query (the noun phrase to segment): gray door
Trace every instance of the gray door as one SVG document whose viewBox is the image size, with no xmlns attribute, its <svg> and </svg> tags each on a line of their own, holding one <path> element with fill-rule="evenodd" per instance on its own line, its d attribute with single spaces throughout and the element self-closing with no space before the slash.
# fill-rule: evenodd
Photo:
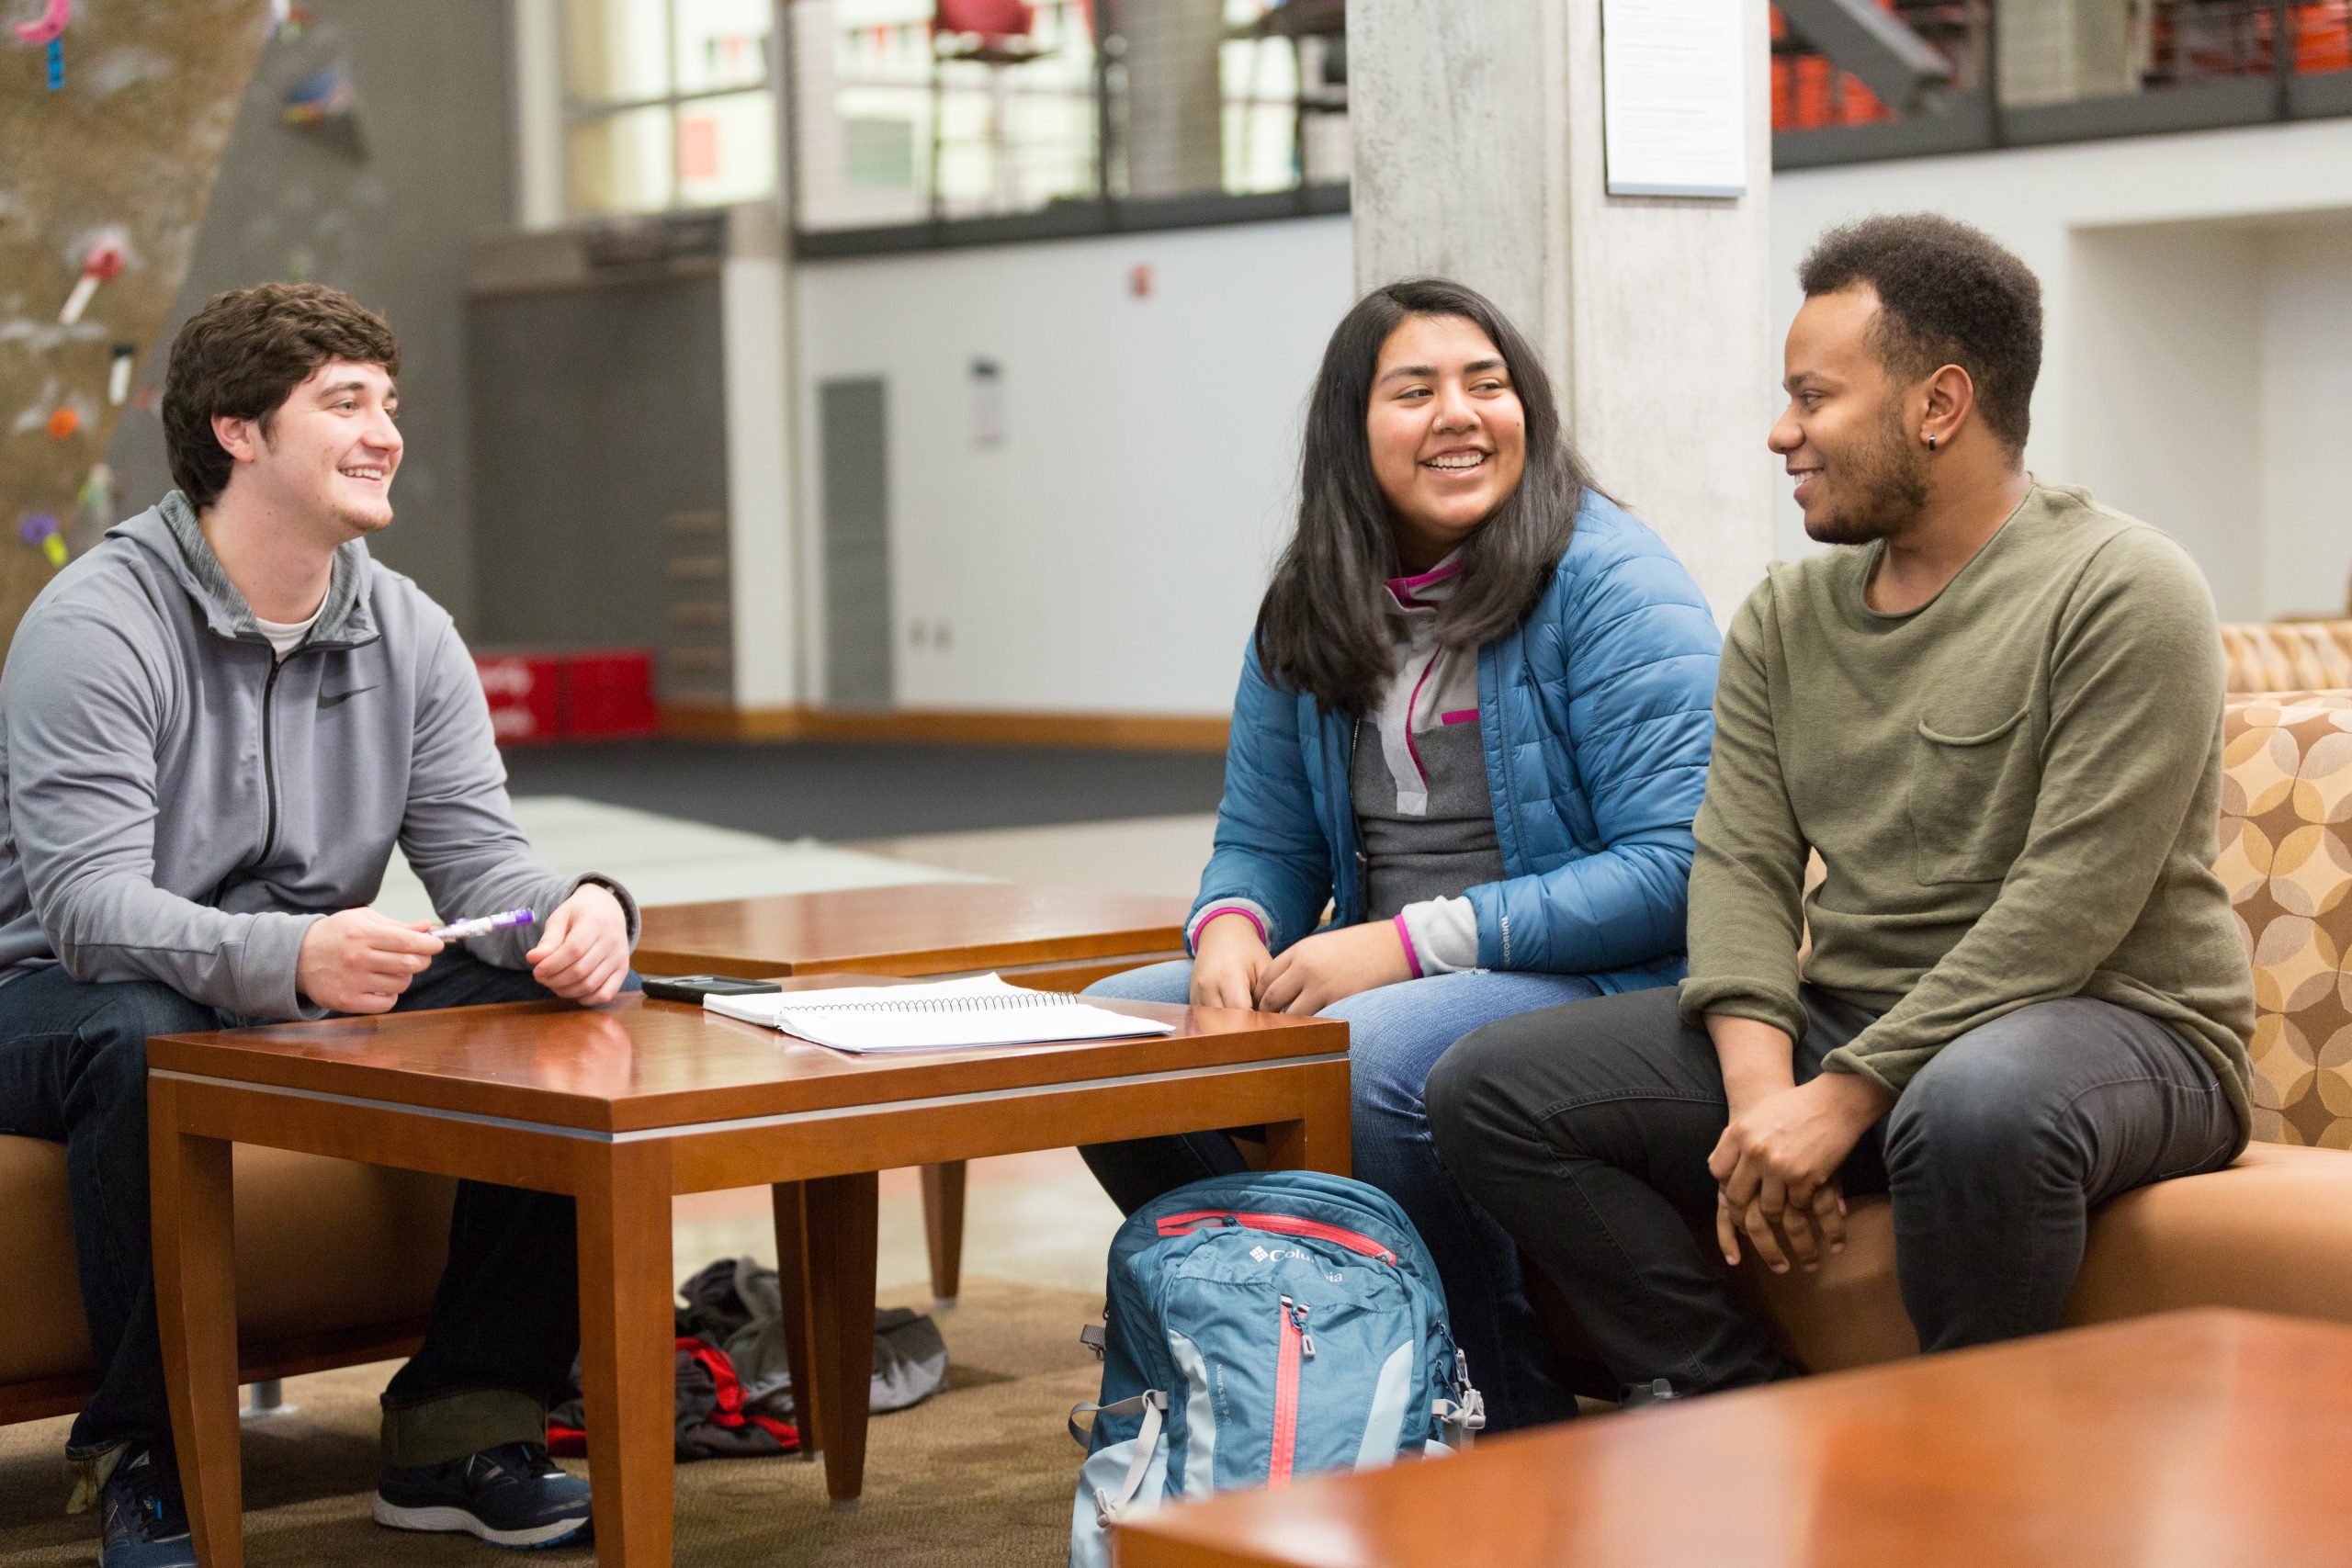
<svg viewBox="0 0 2352 1568">
<path fill-rule="evenodd" d="M 879 378 L 829 379 L 819 386 L 822 467 L 827 705 L 842 708 L 889 708 L 894 702 L 893 634 L 887 496 L 886 383 Z"/>
</svg>

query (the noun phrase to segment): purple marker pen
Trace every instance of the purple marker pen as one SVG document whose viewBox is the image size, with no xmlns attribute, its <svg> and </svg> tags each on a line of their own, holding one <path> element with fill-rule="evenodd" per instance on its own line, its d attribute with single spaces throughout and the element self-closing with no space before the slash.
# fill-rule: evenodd
<svg viewBox="0 0 2352 1568">
<path fill-rule="evenodd" d="M 490 934 L 493 931 L 533 923 L 537 918 L 531 909 L 526 908 L 512 909 L 490 916 L 466 919 L 435 928 L 425 934 L 445 942 L 459 941 Z"/>
</svg>

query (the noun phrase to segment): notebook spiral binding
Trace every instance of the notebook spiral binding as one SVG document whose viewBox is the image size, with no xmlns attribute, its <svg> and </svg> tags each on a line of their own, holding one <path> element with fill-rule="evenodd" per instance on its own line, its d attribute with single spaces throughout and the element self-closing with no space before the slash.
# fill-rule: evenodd
<svg viewBox="0 0 2352 1568">
<path fill-rule="evenodd" d="M 888 1012 L 893 1013 L 957 1013 L 1015 1010 L 1067 1006 L 1080 999 L 1073 993 L 1023 991 L 1014 994 L 954 998 L 939 998 L 888 1002 L 816 1003 L 797 1008 L 786 1001 L 778 1009 L 780 1013 Z"/>
</svg>

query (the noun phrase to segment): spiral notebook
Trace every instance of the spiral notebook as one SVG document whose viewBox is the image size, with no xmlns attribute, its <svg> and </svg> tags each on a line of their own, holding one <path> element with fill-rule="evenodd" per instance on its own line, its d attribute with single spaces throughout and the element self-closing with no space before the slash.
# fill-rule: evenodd
<svg viewBox="0 0 2352 1568">
<path fill-rule="evenodd" d="M 1174 1026 L 1083 1003 L 1072 995 L 1016 987 L 992 974 L 944 982 L 705 997 L 706 1010 L 767 1027 L 804 1040 L 857 1055 L 933 1051 L 998 1045 L 1069 1043 L 1174 1033 Z"/>
</svg>

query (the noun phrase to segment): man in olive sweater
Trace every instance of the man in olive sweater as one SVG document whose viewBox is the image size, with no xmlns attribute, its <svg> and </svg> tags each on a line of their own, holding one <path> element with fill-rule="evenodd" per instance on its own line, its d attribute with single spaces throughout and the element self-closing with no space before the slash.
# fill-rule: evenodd
<svg viewBox="0 0 2352 1568">
<path fill-rule="evenodd" d="M 2021 467 L 2041 341 L 2039 286 L 2027 267 L 1976 230 L 1926 214 L 1871 219 L 1827 233 L 1799 269 L 1806 298 L 1786 340 L 1787 407 L 1771 432 L 1813 539 L 1841 547 L 1772 570 L 1735 617 L 1721 669 L 1713 749 L 1690 896 L 1690 976 L 1681 985 L 1520 1015 L 1458 1042 L 1429 1080 L 1429 1107 L 1443 1162 L 1556 1283 L 1621 1381 L 1644 1397 L 1716 1391 L 1791 1372 L 1691 1229 L 1710 1222 L 1724 1262 L 1749 1246 L 1777 1272 L 1841 1248 L 1846 1193 L 1891 1193 L 1903 1300 L 1926 1349 L 1953 1348 L 2053 1328 L 2080 1264 L 2088 1210 L 2137 1185 L 2226 1165 L 2246 1139 L 2252 977 L 2225 891 L 2214 875 L 2223 692 L 2215 615 L 2199 572 L 2165 535 Z M 1804 892 L 1808 852 L 1819 852 L 1826 877 Z"/>
</svg>

